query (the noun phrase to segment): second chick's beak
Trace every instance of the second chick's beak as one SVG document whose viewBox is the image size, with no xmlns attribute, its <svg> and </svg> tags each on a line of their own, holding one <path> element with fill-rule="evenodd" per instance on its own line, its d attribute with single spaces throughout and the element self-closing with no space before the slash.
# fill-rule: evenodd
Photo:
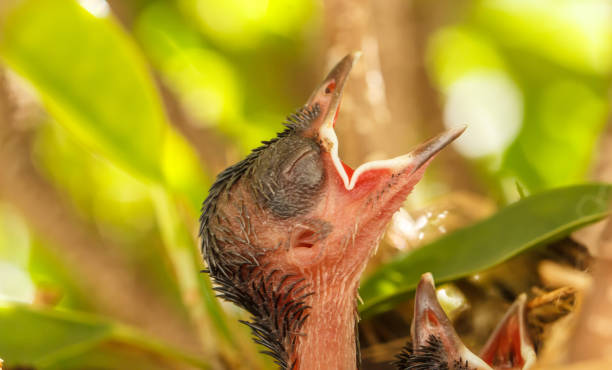
<svg viewBox="0 0 612 370">
<path fill-rule="evenodd" d="M 515 369 L 524 370 L 532 368 L 535 363 L 536 357 L 534 347 L 527 333 L 524 313 L 526 297 L 523 293 L 508 310 L 488 340 L 479 357 L 470 351 L 463 343 L 457 334 L 437 299 L 433 278 L 430 272 L 422 275 L 415 296 L 415 308 L 411 331 L 412 342 L 405 347 L 395 363 L 397 370 L 415 369 L 488 370 Z"/>
</svg>

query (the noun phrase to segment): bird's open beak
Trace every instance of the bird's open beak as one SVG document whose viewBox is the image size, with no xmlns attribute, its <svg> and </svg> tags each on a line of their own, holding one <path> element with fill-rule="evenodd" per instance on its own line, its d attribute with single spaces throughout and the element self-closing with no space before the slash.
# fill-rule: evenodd
<svg viewBox="0 0 612 370">
<path fill-rule="evenodd" d="M 411 329 L 414 349 L 418 352 L 419 348 L 426 347 L 432 336 L 440 341 L 448 359 L 452 364 L 454 360 L 463 362 L 467 361 L 470 369 L 487 370 L 493 370 L 487 364 L 467 348 L 456 333 L 450 321 L 443 310 L 438 301 L 435 289 L 433 277 L 429 272 L 422 275 L 415 294 L 415 308 L 412 325 Z"/>
<path fill-rule="evenodd" d="M 458 361 L 467 362 L 470 369 L 488 370 L 495 369 L 518 369 L 527 370 L 535 364 L 536 356 L 533 345 L 528 335 L 524 315 L 526 297 L 523 293 L 510 308 L 483 348 L 479 357 L 471 352 L 462 342 L 456 333 L 450 321 L 444 312 L 437 299 L 433 278 L 429 272 L 422 276 L 417 288 L 415 298 L 415 309 L 412 326 L 413 349 L 418 353 L 418 349 L 427 346 L 433 336 L 441 343 L 447 356 L 448 362 Z"/>
<path fill-rule="evenodd" d="M 339 144 L 334 128 L 343 90 L 346 85 L 349 74 L 361 53 L 353 53 L 344 57 L 331 71 L 310 97 L 305 108 L 313 114 L 308 127 L 300 131 L 301 135 L 312 139 L 318 144 L 324 168 L 326 181 L 325 201 L 321 201 L 318 218 L 330 221 L 334 225 L 332 235 L 326 240 L 333 240 L 342 246 L 351 245 L 350 249 L 342 247 L 334 248 L 335 256 L 342 258 L 347 266 L 356 266 L 353 271 L 362 271 L 392 215 L 398 210 L 414 186 L 421 178 L 427 165 L 436 154 L 460 135 L 466 128 L 462 127 L 449 130 L 419 145 L 408 153 L 392 159 L 372 161 L 361 165 L 354 169 L 342 162 L 338 154 Z M 347 214 L 354 215 L 350 218 L 344 217 Z"/>
<path fill-rule="evenodd" d="M 508 310 L 481 351 L 480 357 L 486 362 L 495 368 L 529 369 L 535 364 L 536 358 L 535 350 L 527 332 L 527 327 L 525 321 L 525 313 L 526 295 L 522 293 Z"/>
<path fill-rule="evenodd" d="M 312 123 L 306 135 L 314 137 L 319 141 L 321 145 L 331 156 L 332 162 L 346 190 L 352 190 L 363 175 L 369 172 L 376 172 L 399 173 L 409 169 L 409 172 L 416 172 L 436 154 L 459 136 L 465 130 L 465 126 L 448 130 L 420 145 L 407 154 L 390 159 L 374 161 L 363 164 L 354 170 L 340 160 L 338 153 L 338 139 L 334 129 L 341 102 L 343 90 L 350 72 L 360 56 L 361 52 L 355 52 L 345 56 L 331 71 L 323 81 L 314 91 L 306 104 L 306 107 L 318 106 L 319 114 Z"/>
</svg>

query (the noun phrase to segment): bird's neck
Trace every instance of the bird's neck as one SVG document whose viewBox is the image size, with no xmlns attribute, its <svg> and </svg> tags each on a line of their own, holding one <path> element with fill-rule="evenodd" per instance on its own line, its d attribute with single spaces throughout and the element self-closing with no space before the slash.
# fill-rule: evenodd
<svg viewBox="0 0 612 370">
<path fill-rule="evenodd" d="M 311 306 L 310 315 L 301 331 L 306 335 L 300 338 L 292 355 L 296 362 L 296 369 L 303 370 L 333 369 L 344 370 L 355 370 L 357 366 L 356 331 L 357 314 L 356 307 L 356 294 L 357 282 L 350 284 L 341 284 L 342 286 L 316 292 L 309 304 Z"/>
</svg>

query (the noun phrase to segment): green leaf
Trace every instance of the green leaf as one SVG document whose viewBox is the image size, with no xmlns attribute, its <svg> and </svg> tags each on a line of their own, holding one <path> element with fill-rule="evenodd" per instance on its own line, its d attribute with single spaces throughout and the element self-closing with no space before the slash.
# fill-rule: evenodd
<svg viewBox="0 0 612 370">
<path fill-rule="evenodd" d="M 564 237 L 573 230 L 606 217 L 609 213 L 609 205 L 612 198 L 612 185 L 604 184 L 589 184 L 555 189 L 524 198 L 500 211 L 494 215 L 474 225 L 457 231 L 397 259 L 382 267 L 361 285 L 360 294 L 365 303 L 360 308 L 363 315 L 367 316 L 388 308 L 411 294 L 423 273 L 432 272 L 438 282 L 453 280 L 494 266 L 529 248 Z"/>
<path fill-rule="evenodd" d="M 0 56 L 17 72 L 31 82 L 40 94 L 50 114 L 76 138 L 78 142 L 121 168 L 130 170 L 129 174 L 152 183 L 151 187 L 160 188 L 165 197 L 188 203 L 194 216 L 197 212 L 207 187 L 198 158 L 185 139 L 174 131 L 167 121 L 157 92 L 145 61 L 130 38 L 112 18 L 94 16 L 73 0 L 27 0 L 21 2 L 4 15 L 4 23 L 0 23 Z M 187 283 L 180 281 L 178 286 L 185 287 L 199 278 L 197 263 L 200 259 L 192 242 L 188 253 L 175 254 L 171 245 L 166 245 L 169 257 L 183 260 L 173 260 L 174 266 L 189 265 L 191 270 L 176 270 L 178 278 L 189 276 Z M 182 293 L 185 305 L 213 294 L 208 287 L 208 291 L 192 290 Z M 92 189 L 82 183 L 74 183 L 79 188 Z M 207 312 L 202 308 L 196 315 L 204 316 Z M 214 313 L 219 308 L 210 306 Z"/>
<path fill-rule="evenodd" d="M 200 267 L 195 265 L 197 250 L 194 246 L 193 237 L 181 220 L 179 213 L 167 193 L 156 188 L 151 188 L 151 195 L 157 209 L 156 214 L 159 220 L 161 234 L 178 276 L 178 282 L 181 287 L 183 294 L 192 296 L 184 299 L 187 309 L 191 311 L 193 317 L 200 318 L 196 321 L 202 327 L 200 332 L 206 332 L 214 325 L 222 337 L 234 346 L 233 334 L 228 330 L 226 318 L 213 291 L 209 281 L 199 272 Z M 208 316 L 202 315 L 203 309 L 202 304 L 206 305 Z M 195 296 L 193 292 L 201 292 Z"/>
<path fill-rule="evenodd" d="M 227 0 L 223 1 L 205 0 L 179 0 L 178 2 L 185 13 L 196 21 L 204 34 L 224 49 L 245 50 L 254 49 L 263 44 L 265 45 L 266 38 L 271 36 L 291 38 L 297 36 L 311 20 L 315 10 L 315 2 L 304 0 L 294 0 L 289 3 L 282 0 L 254 1 L 248 0 Z"/>
<path fill-rule="evenodd" d="M 157 181 L 163 180 L 159 162 L 159 149 L 164 143 L 163 137 L 167 124 L 159 97 L 156 92 L 144 61 L 131 41 L 115 22 L 108 18 L 98 18 L 88 12 L 74 1 L 64 0 L 23 1 L 7 14 L 5 23 L 0 26 L 0 53 L 10 66 L 27 79 L 37 88 L 51 114 L 81 140 L 84 144 L 140 174 Z"/>
<path fill-rule="evenodd" d="M 85 368 L 108 369 L 117 368 L 119 363 L 121 368 L 165 369 L 188 365 L 199 368 L 208 368 L 203 361 L 151 340 L 129 328 L 94 317 L 76 313 L 34 309 L 27 306 L 12 305 L 0 307 L 0 356 L 8 367 L 29 366 L 39 369 L 80 369 Z"/>
<path fill-rule="evenodd" d="M 97 18 L 73 1 L 67 0 L 55 1 L 43 0 L 39 1 L 25 1 L 7 14 L 5 24 L 0 27 L 0 54 L 8 64 L 32 83 L 40 93 L 49 111 L 59 124 L 63 125 L 84 145 L 137 175 L 151 181 L 164 184 L 173 191 L 187 198 L 193 210 L 198 210 L 203 196 L 195 190 L 207 188 L 200 163 L 192 148 L 169 125 L 145 61 L 128 35 L 110 18 Z"/>
<path fill-rule="evenodd" d="M 174 131 L 170 130 L 166 133 L 164 151 L 160 161 L 162 170 L 166 181 L 166 187 L 172 189 L 177 194 L 184 198 L 194 213 L 198 214 L 205 195 L 204 191 L 210 187 L 208 180 L 204 175 L 201 165 L 191 146 L 187 142 L 185 138 Z"/>
</svg>

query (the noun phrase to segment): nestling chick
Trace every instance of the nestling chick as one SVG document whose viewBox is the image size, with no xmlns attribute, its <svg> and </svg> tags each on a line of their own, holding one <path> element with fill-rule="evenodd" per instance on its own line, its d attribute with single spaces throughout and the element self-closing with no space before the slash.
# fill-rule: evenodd
<svg viewBox="0 0 612 370">
<path fill-rule="evenodd" d="M 421 177 L 430 160 L 443 148 L 463 132 L 464 127 L 448 131 L 420 145 L 410 153 L 393 159 L 366 163 L 353 170 L 338 158 L 338 142 L 334 129 L 343 89 L 350 71 L 359 56 L 355 53 L 346 56 L 332 70 L 302 108 L 289 117 L 285 130 L 253 151 L 248 157 L 219 174 L 204 203 L 201 221 L 202 252 L 220 297 L 236 304 L 251 313 L 252 321 L 245 323 L 251 327 L 256 342 L 262 344 L 282 369 L 357 369 L 360 361 L 356 332 L 357 315 L 356 298 L 360 277 L 388 222 Z"/>
</svg>

